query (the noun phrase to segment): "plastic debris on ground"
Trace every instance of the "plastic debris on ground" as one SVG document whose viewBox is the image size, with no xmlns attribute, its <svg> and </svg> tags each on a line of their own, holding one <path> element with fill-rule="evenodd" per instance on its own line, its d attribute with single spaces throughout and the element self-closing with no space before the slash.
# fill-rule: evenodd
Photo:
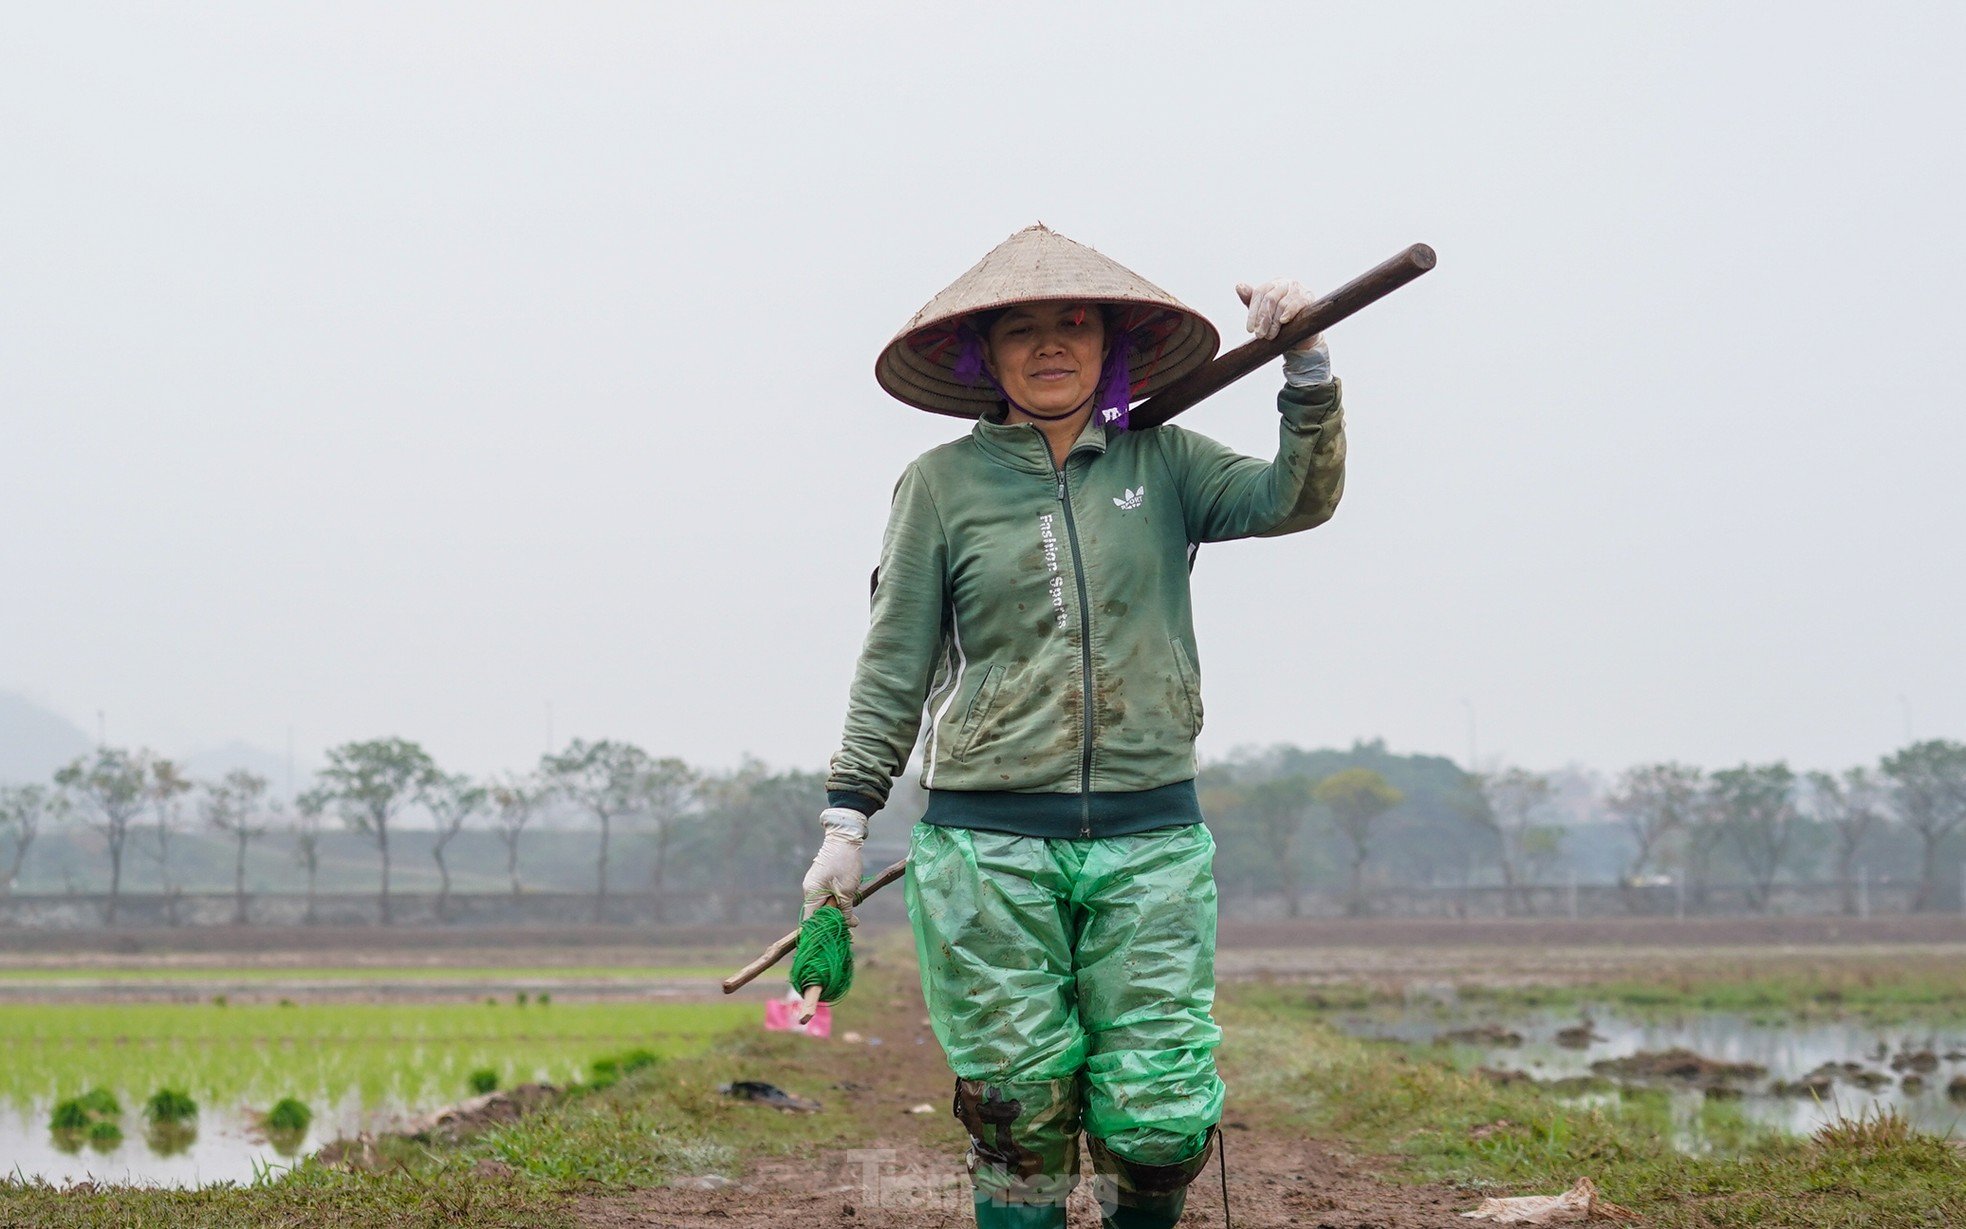
<svg viewBox="0 0 1966 1229">
<path fill-rule="evenodd" d="M 1541 1225 L 1575 1224 L 1592 1221 L 1635 1222 L 1641 1219 L 1629 1210 L 1599 1197 L 1594 1183 L 1589 1177 L 1580 1177 L 1570 1190 L 1555 1196 L 1522 1196 L 1485 1199 L 1475 1210 L 1460 1214 L 1465 1218 L 1510 1224 Z"/>
<path fill-rule="evenodd" d="M 802 1006 L 801 999 L 795 994 L 781 999 L 768 1001 L 765 1006 L 764 1028 L 768 1031 L 787 1031 L 800 1032 L 812 1037 L 830 1038 L 832 1030 L 832 1014 L 829 1004 L 821 1003 L 811 1021 L 802 1026 L 798 1023 L 797 1016 Z"/>
<path fill-rule="evenodd" d="M 718 1091 L 727 1096 L 752 1102 L 789 1112 L 817 1112 L 822 1108 L 819 1102 L 795 1095 L 766 1082 L 758 1081 L 736 1081 L 719 1086 Z"/>
</svg>

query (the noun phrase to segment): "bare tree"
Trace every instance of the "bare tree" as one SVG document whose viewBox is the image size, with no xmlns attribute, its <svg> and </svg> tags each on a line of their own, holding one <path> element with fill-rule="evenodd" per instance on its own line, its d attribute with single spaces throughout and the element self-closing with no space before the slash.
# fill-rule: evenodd
<svg viewBox="0 0 1966 1229">
<path fill-rule="evenodd" d="M 440 921 L 447 919 L 451 880 L 445 855 L 448 847 L 471 818 L 484 810 L 488 800 L 488 790 L 472 782 L 468 776 L 460 775 L 440 777 L 424 794 L 424 801 L 434 820 L 432 853 L 440 874 L 440 886 L 435 913 Z"/>
<path fill-rule="evenodd" d="M 66 799 L 38 784 L 0 786 L 0 842 L 7 850 L 4 862 L 0 864 L 0 896 L 9 895 L 17 881 L 28 852 L 43 829 L 66 815 Z"/>
<path fill-rule="evenodd" d="M 114 926 L 118 910 L 124 849 L 133 823 L 140 816 L 148 800 L 151 754 L 147 751 L 133 752 L 104 746 L 73 761 L 56 772 L 54 782 L 72 798 L 84 816 L 86 824 L 104 837 L 111 873 L 105 922 Z"/>
<path fill-rule="evenodd" d="M 1369 839 L 1372 825 L 1403 800 L 1403 794 L 1372 769 L 1357 767 L 1338 772 L 1320 781 L 1312 792 L 1313 799 L 1330 810 L 1337 827 L 1352 845 L 1348 885 L 1347 914 L 1362 917 L 1367 911 L 1364 893 L 1364 868 L 1370 853 Z"/>
<path fill-rule="evenodd" d="M 436 764 L 417 743 L 399 738 L 346 743 L 328 751 L 328 765 L 318 772 L 315 792 L 324 805 L 333 805 L 349 828 L 365 833 L 376 843 L 381 861 L 379 904 L 381 924 L 391 924 L 389 825 L 404 808 L 420 798 L 440 777 Z"/>
<path fill-rule="evenodd" d="M 208 827 L 232 839 L 235 844 L 234 923 L 243 926 L 247 921 L 247 903 L 245 889 L 245 866 L 250 842 L 265 834 L 268 828 L 264 800 L 268 785 L 267 779 L 245 769 L 231 771 L 219 783 L 206 783 L 200 805 L 203 818 Z"/>
<path fill-rule="evenodd" d="M 1505 912 L 1528 911 L 1523 872 L 1530 861 L 1545 858 L 1547 846 L 1553 845 L 1552 831 L 1542 821 L 1552 793 L 1548 777 L 1516 767 L 1499 773 L 1470 774 L 1478 794 L 1478 804 L 1473 811 L 1475 822 L 1497 836 L 1498 858 L 1504 886 Z"/>
<path fill-rule="evenodd" d="M 1705 784 L 1702 770 L 1670 762 L 1635 767 L 1623 773 L 1606 803 L 1633 840 L 1634 852 L 1626 867 L 1621 886 L 1629 907 L 1635 907 L 1645 871 L 1664 851 L 1665 843 L 1695 822 Z"/>
<path fill-rule="evenodd" d="M 1889 780 L 1894 808 L 1904 823 L 1921 837 L 1921 882 L 1912 907 L 1916 911 L 1938 908 L 1941 894 L 1937 858 L 1942 843 L 1966 822 L 1966 744 L 1945 740 L 1928 740 L 1907 746 L 1882 760 L 1882 773 Z"/>
<path fill-rule="evenodd" d="M 176 927 L 180 921 L 178 911 L 181 888 L 175 881 L 172 870 L 172 857 L 175 839 L 183 830 L 182 796 L 195 788 L 175 762 L 160 758 L 152 761 L 147 793 L 154 820 L 154 849 L 148 852 L 158 866 L 159 884 L 165 899 L 167 923 Z"/>
<path fill-rule="evenodd" d="M 1749 905 L 1760 913 L 1768 911 L 1774 883 L 1786 859 L 1798 827 L 1799 816 L 1794 800 L 1794 774 L 1784 762 L 1757 766 L 1746 765 L 1713 773 L 1711 781 L 1714 802 L 1726 833 L 1749 876 Z"/>
<path fill-rule="evenodd" d="M 1820 771 L 1807 774 L 1811 813 L 1836 834 L 1836 873 L 1841 888 L 1842 908 L 1846 916 L 1859 913 L 1856 882 L 1858 854 L 1867 835 L 1885 818 L 1882 786 L 1866 769 L 1860 766 L 1846 770 L 1841 777 Z"/>
<path fill-rule="evenodd" d="M 635 745 L 610 739 L 592 743 L 575 738 L 562 754 L 543 756 L 539 772 L 554 790 L 596 818 L 600 835 L 594 917 L 597 922 L 603 919 L 608 888 L 607 875 L 611 828 L 616 820 L 635 813 L 642 804 L 643 784 L 652 763 L 647 753 Z"/>
<path fill-rule="evenodd" d="M 654 856 L 651 878 L 655 921 L 665 921 L 666 907 L 664 881 L 669 848 L 677 823 L 696 801 L 700 781 L 694 770 L 682 760 L 671 757 L 653 761 L 641 778 L 640 810 L 653 827 Z"/>
<path fill-rule="evenodd" d="M 303 923 L 312 926 L 317 920 L 316 896 L 324 813 L 330 801 L 325 795 L 316 790 L 305 793 L 296 799 L 294 815 L 288 829 L 295 842 L 295 857 L 304 870 L 306 878 L 306 901 Z"/>
<path fill-rule="evenodd" d="M 516 899 L 522 892 L 519 864 L 519 844 L 522 833 L 537 812 L 542 790 L 534 778 L 516 774 L 509 774 L 490 786 L 489 797 L 495 830 L 506 851 L 507 872 L 510 880 L 512 894 Z"/>
</svg>

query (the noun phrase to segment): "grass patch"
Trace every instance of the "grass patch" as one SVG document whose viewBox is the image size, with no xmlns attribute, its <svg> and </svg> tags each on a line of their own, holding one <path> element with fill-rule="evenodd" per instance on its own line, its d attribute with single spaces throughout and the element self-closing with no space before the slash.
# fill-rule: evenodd
<svg viewBox="0 0 1966 1229">
<path fill-rule="evenodd" d="M 1944 1140 L 1911 1131 L 1901 1120 L 1838 1125 L 1810 1140 L 1794 1140 L 1750 1125 L 1732 1102 L 1703 1102 L 1690 1119 L 1674 1112 L 1674 1099 L 1656 1090 L 1624 1090 L 1573 1104 L 1534 1084 L 1497 1085 L 1406 1046 L 1352 1040 L 1320 1020 L 1300 994 L 1247 985 L 1225 999 L 1221 1011 L 1229 1040 L 1223 1052 L 1240 1092 L 1270 1106 L 1297 1128 L 1343 1138 L 1365 1151 L 1392 1155 L 1408 1177 L 1454 1181 L 1483 1192 L 1554 1193 L 1589 1174 L 1607 1198 L 1640 1211 L 1653 1225 L 1699 1227 L 1793 1226 L 1802 1229 L 1839 1229 L 1851 1225 L 1907 1229 L 1966 1220 L 1966 1154 Z"/>
</svg>

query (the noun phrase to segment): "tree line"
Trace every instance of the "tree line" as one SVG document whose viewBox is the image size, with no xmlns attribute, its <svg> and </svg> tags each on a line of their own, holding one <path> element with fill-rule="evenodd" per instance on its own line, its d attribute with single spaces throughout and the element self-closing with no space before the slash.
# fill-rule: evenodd
<svg viewBox="0 0 1966 1229">
<path fill-rule="evenodd" d="M 1868 861 L 1901 868 L 1913 878 L 1912 909 L 1941 908 L 1954 878 L 1966 825 L 1966 743 L 1928 739 L 1899 749 L 1872 766 L 1798 773 L 1783 761 L 1713 770 L 1671 762 L 1633 766 L 1606 785 L 1507 765 L 1472 774 L 1442 757 L 1394 755 L 1373 741 L 1342 751 L 1279 747 L 1236 755 L 1202 772 L 1203 807 L 1218 838 L 1218 876 L 1227 885 L 1280 895 L 1288 916 L 1298 916 L 1308 884 L 1338 893 L 1350 914 L 1368 910 L 1368 881 L 1384 886 L 1464 884 L 1491 872 L 1510 912 L 1529 912 L 1532 893 L 1558 866 L 1578 867 L 1585 846 L 1616 867 L 1615 879 L 1634 911 L 1662 880 L 1685 893 L 1691 908 L 1703 909 L 1721 882 L 1739 885 L 1750 910 L 1768 912 L 1779 884 L 1827 877 L 1839 885 L 1844 912 L 1859 912 L 1858 879 Z"/>
<path fill-rule="evenodd" d="M 1529 911 L 1534 891 L 1560 865 L 1611 865 L 1634 908 L 1659 881 L 1671 882 L 1699 909 L 1722 881 L 1741 887 L 1749 908 L 1767 911 L 1779 884 L 1826 874 L 1841 885 L 1844 910 L 1857 912 L 1855 879 L 1865 859 L 1902 863 L 1915 880 L 1914 909 L 1940 908 L 1947 891 L 1948 858 L 1966 827 L 1966 743 L 1927 739 L 1843 772 L 1797 772 L 1782 762 L 1712 770 L 1670 762 L 1633 766 L 1605 785 L 1510 766 L 1472 774 L 1443 757 L 1393 754 L 1374 741 L 1343 751 L 1277 747 L 1240 753 L 1205 768 L 1197 784 L 1218 843 L 1217 872 L 1226 890 L 1279 896 L 1288 915 L 1298 916 L 1309 889 L 1335 894 L 1350 914 L 1368 913 L 1375 890 L 1493 876 L 1511 911 Z M 151 751 L 102 746 L 58 769 L 48 783 L 0 786 L 0 895 L 12 890 L 38 838 L 59 825 L 79 825 L 99 837 L 108 872 L 106 920 L 114 923 L 129 854 L 149 858 L 174 911 L 178 842 L 194 831 L 225 842 L 231 856 L 235 921 L 246 921 L 248 852 L 282 837 L 303 880 L 311 921 L 325 835 L 336 827 L 360 835 L 376 850 L 379 916 L 391 922 L 392 842 L 413 810 L 437 872 L 436 913 L 446 917 L 452 890 L 451 849 L 467 830 L 496 837 L 512 895 L 523 893 L 521 844 L 543 815 L 578 819 L 593 836 L 593 917 L 605 915 L 617 837 L 632 830 L 649 860 L 647 886 L 662 917 L 679 840 L 689 849 L 689 883 L 718 885 L 730 920 L 746 887 L 795 882 L 814 841 L 807 818 L 823 804 L 821 773 L 773 770 L 753 760 L 726 771 L 706 771 L 619 740 L 574 740 L 527 770 L 479 777 L 444 771 L 417 742 L 394 737 L 341 744 L 295 798 L 275 797 L 265 777 L 243 770 L 200 781 Z M 913 786 L 900 785 L 882 830 L 892 840 L 920 808 Z"/>
</svg>

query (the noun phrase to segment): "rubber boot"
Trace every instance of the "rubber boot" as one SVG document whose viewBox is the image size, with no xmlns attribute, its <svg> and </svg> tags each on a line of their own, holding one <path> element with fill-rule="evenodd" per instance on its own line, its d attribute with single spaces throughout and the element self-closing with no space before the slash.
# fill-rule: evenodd
<svg viewBox="0 0 1966 1229">
<path fill-rule="evenodd" d="M 1100 1139 L 1087 1137 L 1096 1171 L 1111 1184 L 1101 1201 L 1102 1229 L 1171 1229 L 1178 1222 L 1184 1209 L 1188 1186 L 1209 1162 L 1217 1141 L 1217 1127 L 1210 1127 L 1201 1150 L 1183 1161 L 1165 1165 L 1147 1165 L 1129 1161 L 1110 1151 Z"/>
<path fill-rule="evenodd" d="M 978 1229 L 1065 1229 L 1067 1221 L 1066 1209 L 1063 1205 L 1009 1203 L 995 1200 L 979 1192 L 973 1198 Z"/>
<path fill-rule="evenodd" d="M 1183 1212 L 1187 1193 L 1185 1188 L 1170 1195 L 1154 1197 L 1135 1197 L 1136 1202 L 1116 1207 L 1101 1216 L 1102 1229 L 1170 1229 L 1177 1224 Z"/>
</svg>

